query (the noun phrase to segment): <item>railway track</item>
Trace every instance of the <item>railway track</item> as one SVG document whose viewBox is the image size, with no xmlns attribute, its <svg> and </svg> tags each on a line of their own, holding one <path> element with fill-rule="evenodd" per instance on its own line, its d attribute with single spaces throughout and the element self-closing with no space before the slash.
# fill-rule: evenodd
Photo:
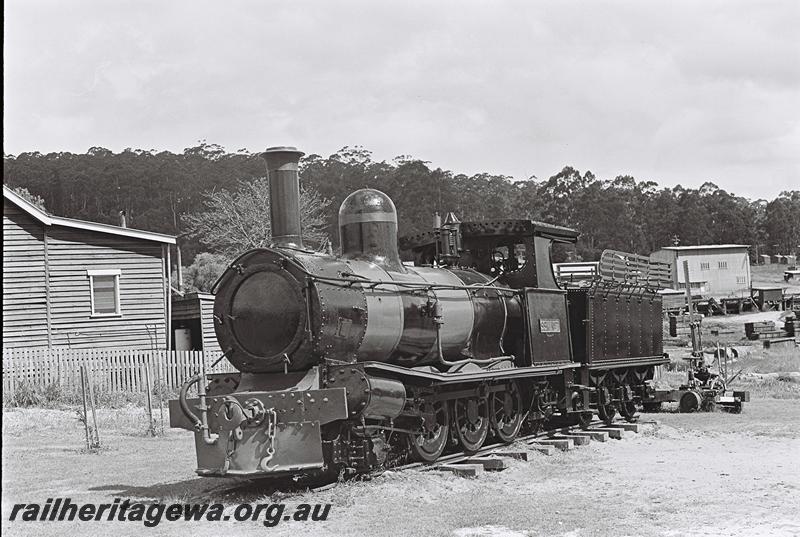
<svg viewBox="0 0 800 537">
<path fill-rule="evenodd" d="M 560 425 L 519 437 L 511 444 L 496 443 L 485 447 L 472 454 L 461 452 L 445 455 L 430 463 L 417 462 L 396 466 L 390 469 L 395 471 L 417 469 L 425 471 L 430 470 L 450 471 L 468 477 L 473 477 L 485 470 L 501 470 L 505 468 L 505 459 L 509 458 L 527 460 L 527 451 L 515 450 L 515 447 L 530 447 L 549 456 L 557 450 L 567 451 L 588 444 L 592 441 L 604 442 L 610 439 L 623 439 L 625 432 L 638 433 L 642 424 L 653 423 L 652 420 L 633 423 L 618 420 L 609 425 L 598 419 L 594 419 L 586 429 L 576 424 L 570 425 Z"/>
</svg>

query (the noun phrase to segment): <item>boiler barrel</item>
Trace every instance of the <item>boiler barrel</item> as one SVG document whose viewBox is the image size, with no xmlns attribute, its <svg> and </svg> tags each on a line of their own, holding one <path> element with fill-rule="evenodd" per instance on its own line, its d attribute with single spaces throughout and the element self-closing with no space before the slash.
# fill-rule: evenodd
<svg viewBox="0 0 800 537">
<path fill-rule="evenodd" d="M 318 321 L 322 326 L 317 350 L 327 357 L 352 361 L 381 361 L 411 367 L 436 363 L 439 359 L 436 325 L 431 305 L 439 303 L 443 321 L 439 333 L 443 357 L 446 361 L 468 357 L 481 359 L 503 355 L 502 340 L 509 323 L 509 311 L 519 311 L 508 303 L 518 299 L 491 288 L 488 277 L 477 272 L 426 267 L 405 267 L 405 273 L 395 272 L 365 261 L 348 260 L 344 271 L 333 266 L 319 267 L 323 274 L 348 272 L 358 279 L 384 283 L 356 285 L 344 292 L 340 286 L 318 281 L 314 286 L 318 299 L 315 303 L 319 309 Z M 341 339 L 349 339 L 351 344 L 343 348 Z M 464 288 L 471 285 L 490 287 L 472 289 Z M 362 315 L 351 315 L 352 310 L 363 311 Z"/>
<path fill-rule="evenodd" d="M 404 273 L 389 271 L 368 261 L 350 260 L 319 254 L 260 249 L 244 254 L 221 279 L 215 302 L 215 325 L 222 349 L 227 352 L 231 362 L 242 371 L 261 372 L 298 371 L 305 370 L 324 359 L 350 362 L 379 361 L 410 367 L 435 364 L 439 359 L 433 304 L 438 304 L 443 322 L 439 334 L 444 360 L 456 360 L 466 357 L 482 359 L 503 355 L 502 340 L 510 323 L 519 322 L 518 315 L 511 318 L 509 312 L 520 312 L 514 304 L 518 299 L 488 285 L 488 276 L 472 271 L 407 266 Z"/>
</svg>

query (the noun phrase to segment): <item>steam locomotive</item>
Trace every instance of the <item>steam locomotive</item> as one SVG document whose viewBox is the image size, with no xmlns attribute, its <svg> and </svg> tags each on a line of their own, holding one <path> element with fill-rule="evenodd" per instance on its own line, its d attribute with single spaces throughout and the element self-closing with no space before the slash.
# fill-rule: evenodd
<svg viewBox="0 0 800 537">
<path fill-rule="evenodd" d="M 654 290 L 647 264 L 635 264 L 619 252 L 600 264 L 602 274 L 590 283 L 562 288 L 554 277 L 550 253 L 554 243 L 576 243 L 578 232 L 563 227 L 527 220 L 458 221 L 451 213 L 428 232 L 397 239 L 397 212 L 390 198 L 378 190 L 360 189 L 345 199 L 339 211 L 340 255 L 315 251 L 303 245 L 300 227 L 298 164 L 302 153 L 291 147 L 274 147 L 264 152 L 271 195 L 272 246 L 245 252 L 229 266 L 215 286 L 214 323 L 220 347 L 239 373 L 195 375 L 182 388 L 178 399 L 170 402 L 171 426 L 194 431 L 199 475 L 259 478 L 371 472 L 397 460 L 435 461 L 445 450 L 478 451 L 487 441 L 510 443 L 524 430 L 540 427 L 556 416 L 588 425 L 595 413 L 608 422 L 618 414 L 633 422 L 639 405 L 651 395 L 655 367 L 668 362 L 662 350 L 661 298 Z M 400 261 L 399 245 L 414 257 L 413 267 Z M 188 396 L 194 385 L 198 396 Z"/>
</svg>

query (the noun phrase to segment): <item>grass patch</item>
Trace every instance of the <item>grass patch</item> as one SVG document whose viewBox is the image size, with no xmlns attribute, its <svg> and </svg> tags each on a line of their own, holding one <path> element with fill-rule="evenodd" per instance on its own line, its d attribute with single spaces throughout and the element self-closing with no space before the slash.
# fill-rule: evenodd
<svg viewBox="0 0 800 537">
<path fill-rule="evenodd" d="M 781 352 L 763 350 L 743 358 L 732 366 L 729 371 L 737 371 L 744 367 L 743 373 L 733 382 L 732 388 L 749 390 L 752 397 L 783 399 L 800 399 L 800 386 L 797 375 L 788 374 L 800 372 L 800 351 L 795 349 Z"/>
<path fill-rule="evenodd" d="M 19 407 L 54 408 L 62 408 L 66 406 L 82 405 L 82 396 L 80 388 L 66 388 L 56 383 L 51 383 L 43 386 L 24 381 L 16 385 L 13 393 L 3 392 L 3 408 Z M 131 406 L 145 406 L 147 398 L 146 392 L 106 392 L 96 385 L 94 387 L 95 405 L 99 407 L 112 408 L 123 408 Z M 168 388 L 164 386 L 155 386 L 152 390 L 152 404 L 156 407 L 158 406 L 159 394 L 165 406 L 168 400 L 177 398 L 178 390 Z"/>
<path fill-rule="evenodd" d="M 69 427 L 82 430 L 85 421 L 82 396 L 80 388 L 65 388 L 55 384 L 40 386 L 25 382 L 16 384 L 14 394 L 3 393 L 4 418 L 3 432 L 12 435 L 24 434 L 32 425 L 38 429 L 57 428 L 65 426 L 63 420 L 53 420 L 54 415 L 61 415 L 60 411 L 71 412 L 76 419 L 70 420 Z M 177 390 L 161 388 L 161 402 L 163 407 L 159 409 L 159 387 L 154 387 L 151 400 L 153 406 L 152 423 L 147 412 L 147 393 L 132 392 L 122 393 L 107 393 L 94 386 L 97 427 L 102 439 L 103 431 L 110 431 L 127 436 L 144 437 L 163 436 L 169 425 L 168 401 L 177 397 Z M 34 410 L 35 422 L 31 423 L 18 422 L 15 418 L 24 409 Z M 91 410 L 87 408 L 90 427 L 94 427 L 94 420 Z"/>
<path fill-rule="evenodd" d="M 750 392 L 751 398 L 768 399 L 800 399 L 800 384 L 782 379 L 759 379 L 746 377 L 741 379 L 736 379 L 730 388 L 738 390 L 746 390 Z"/>
<path fill-rule="evenodd" d="M 82 406 L 64 406 L 57 408 L 26 408 L 16 407 L 3 409 L 3 434 L 12 437 L 26 436 L 33 429 L 40 431 L 71 431 L 82 439 L 84 435 L 82 419 Z M 97 425 L 101 441 L 101 445 L 105 445 L 105 437 L 109 434 L 130 437 L 151 437 L 148 415 L 144 407 L 131 405 L 123 408 L 110 408 L 100 407 L 96 409 Z M 163 421 L 165 429 L 161 430 L 161 413 L 157 407 L 152 410 L 157 436 L 162 436 L 163 431 L 169 428 L 169 409 L 164 408 Z M 95 425 L 90 410 L 89 415 L 90 425 Z"/>
<path fill-rule="evenodd" d="M 768 351 L 765 350 L 742 359 L 740 367 L 750 367 L 754 373 L 794 372 L 800 371 L 800 350 L 780 352 Z"/>
<path fill-rule="evenodd" d="M 751 266 L 751 274 L 752 284 L 754 287 L 765 286 L 772 286 L 786 288 L 791 292 L 798 292 L 800 289 L 800 282 L 796 279 L 792 279 L 787 282 L 784 279 L 784 271 L 788 269 L 788 265 L 773 264 L 769 265 L 763 265 Z"/>
</svg>

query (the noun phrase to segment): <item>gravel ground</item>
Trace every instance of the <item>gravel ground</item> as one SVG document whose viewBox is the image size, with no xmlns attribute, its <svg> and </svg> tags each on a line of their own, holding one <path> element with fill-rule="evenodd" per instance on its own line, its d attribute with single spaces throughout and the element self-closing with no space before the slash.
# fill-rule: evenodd
<svg viewBox="0 0 800 537">
<path fill-rule="evenodd" d="M 268 486 L 197 478 L 194 474 L 194 450 L 189 433 L 174 430 L 159 438 L 145 437 L 141 410 L 100 411 L 100 429 L 106 448 L 95 454 L 82 452 L 83 433 L 73 411 L 29 409 L 4 411 L 2 529 L 6 535 L 251 535 L 430 535 L 455 536 L 726 535 L 800 535 L 800 426 L 800 410 L 794 402 L 766 399 L 747 404 L 744 414 L 651 414 L 643 419 L 656 419 L 658 424 L 643 424 L 641 434 L 628 433 L 624 440 L 596 443 L 550 457 L 532 453 L 529 462 L 513 461 L 509 469 L 470 480 L 436 472 L 389 472 L 369 482 L 349 482 L 321 492 L 271 490 Z M 326 522 L 283 522 L 269 529 L 260 522 L 164 522 L 150 529 L 135 522 L 9 522 L 12 504 L 67 496 L 74 502 L 111 502 L 116 498 L 137 501 L 220 501 L 230 515 L 238 502 L 286 503 L 288 513 L 301 503 L 333 504 Z"/>
</svg>

